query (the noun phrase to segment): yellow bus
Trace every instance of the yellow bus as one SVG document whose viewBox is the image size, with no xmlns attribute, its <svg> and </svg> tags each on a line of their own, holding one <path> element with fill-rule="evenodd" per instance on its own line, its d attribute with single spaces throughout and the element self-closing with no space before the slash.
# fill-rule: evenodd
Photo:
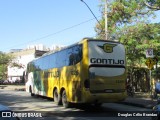
<svg viewBox="0 0 160 120">
<path fill-rule="evenodd" d="M 28 63 L 27 70 L 27 74 L 26 91 L 32 94 L 31 96 L 35 95 L 40 95 L 48 97 L 53 98 L 55 103 L 58 105 L 62 104 L 65 108 L 69 107 L 73 103 L 87 103 L 91 104 L 100 105 L 107 102 L 114 102 L 123 101 L 127 97 L 126 90 L 126 65 L 125 50 L 124 45 L 118 42 L 102 40 L 88 38 L 84 38 L 83 40 L 77 43 L 55 52 L 46 54 L 41 57 L 34 60 Z"/>
</svg>

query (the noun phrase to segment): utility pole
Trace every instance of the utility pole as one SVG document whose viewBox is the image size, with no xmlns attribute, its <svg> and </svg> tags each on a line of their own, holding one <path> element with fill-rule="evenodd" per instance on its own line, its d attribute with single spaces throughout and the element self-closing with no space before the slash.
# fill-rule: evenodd
<svg viewBox="0 0 160 120">
<path fill-rule="evenodd" d="M 107 20 L 108 22 L 107 11 L 107 0 L 105 0 L 105 36 L 107 41 L 108 37 L 108 25 Z"/>
</svg>

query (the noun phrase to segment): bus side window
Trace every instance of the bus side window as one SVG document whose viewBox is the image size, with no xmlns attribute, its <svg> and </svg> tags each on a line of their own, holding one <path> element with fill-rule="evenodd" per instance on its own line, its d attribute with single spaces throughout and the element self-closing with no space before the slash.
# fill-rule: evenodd
<svg viewBox="0 0 160 120">
<path fill-rule="evenodd" d="M 74 63 L 74 55 L 71 47 L 70 49 L 69 47 L 68 52 L 68 59 L 69 57 L 68 63 L 69 61 L 68 65 L 73 65 Z"/>
<path fill-rule="evenodd" d="M 36 69 L 34 62 L 35 61 L 31 62 L 30 69 L 31 72 L 35 71 L 35 67 Z"/>
<path fill-rule="evenodd" d="M 53 53 L 55 54 L 50 55 L 49 60 L 49 68 L 53 68 L 57 67 L 56 64 L 56 57 L 57 53 Z"/>
<path fill-rule="evenodd" d="M 82 45 L 77 45 L 79 46 L 76 46 L 74 51 L 75 55 L 75 62 L 76 64 L 80 62 L 82 58 Z"/>
<path fill-rule="evenodd" d="M 68 50 L 69 60 L 69 65 L 74 65 L 81 61 L 82 57 L 82 45 L 79 45 L 75 46 L 71 48 Z"/>
<path fill-rule="evenodd" d="M 56 60 L 56 65 L 58 68 L 61 67 L 66 66 L 66 51 L 61 51 L 57 53 Z"/>
</svg>

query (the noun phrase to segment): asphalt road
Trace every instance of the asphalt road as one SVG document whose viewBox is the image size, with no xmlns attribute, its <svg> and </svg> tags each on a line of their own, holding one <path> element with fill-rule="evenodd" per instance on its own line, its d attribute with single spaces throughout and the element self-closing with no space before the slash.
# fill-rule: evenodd
<svg viewBox="0 0 160 120">
<path fill-rule="evenodd" d="M 18 112 L 21 117 L 19 117 L 23 120 L 52 120 L 54 119 L 59 120 L 63 120 L 65 117 L 65 120 L 97 120 L 95 119 L 102 120 L 110 119 L 113 120 L 122 120 L 126 119 L 133 120 L 149 120 L 152 118 L 144 115 L 144 114 L 151 110 L 149 109 L 132 106 L 114 103 L 105 103 L 102 107 L 96 108 L 95 106 L 89 105 L 75 105 L 74 107 L 66 109 L 64 107 L 55 105 L 53 101 L 54 100 L 43 97 L 37 96 L 31 97 L 29 93 L 27 93 L 24 91 L 18 91 L 12 90 L 0 89 L 0 104 L 2 104 L 8 106 L 11 110 L 15 112 L 15 115 L 18 115 Z M 34 117 L 32 116 L 36 115 L 39 117 Z M 35 113 L 34 115 L 32 114 Z"/>
</svg>

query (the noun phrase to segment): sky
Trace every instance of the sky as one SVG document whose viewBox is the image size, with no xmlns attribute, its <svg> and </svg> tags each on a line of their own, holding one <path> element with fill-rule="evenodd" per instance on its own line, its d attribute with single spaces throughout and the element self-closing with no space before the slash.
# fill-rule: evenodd
<svg viewBox="0 0 160 120">
<path fill-rule="evenodd" d="M 81 40 L 85 37 L 95 37 L 96 35 L 94 28 L 97 22 L 94 17 L 84 3 L 79 0 L 0 0 L 0 40 L 1 42 L 0 47 L 0 51 L 7 52 L 12 49 L 25 49 L 29 45 L 43 44 L 48 47 L 50 47 L 53 45 L 63 45 L 67 46 L 77 42 Z M 100 19 L 101 13 L 99 9 L 100 0 L 84 0 L 88 5 L 91 9 L 97 18 Z M 156 23 L 159 17 L 154 20 Z"/>
<path fill-rule="evenodd" d="M 27 47 L 27 45 L 42 44 L 46 45 L 48 48 L 52 45 L 69 45 L 79 41 L 85 37 L 94 37 L 96 34 L 94 30 L 95 25 L 96 21 L 91 13 L 84 3 L 79 0 L 0 0 L 0 40 L 1 42 L 0 47 L 0 51 L 6 52 L 12 49 L 23 49 Z M 84 0 L 92 10 L 96 16 L 100 18 L 101 13 L 98 6 L 99 4 L 99 0 Z"/>
</svg>

